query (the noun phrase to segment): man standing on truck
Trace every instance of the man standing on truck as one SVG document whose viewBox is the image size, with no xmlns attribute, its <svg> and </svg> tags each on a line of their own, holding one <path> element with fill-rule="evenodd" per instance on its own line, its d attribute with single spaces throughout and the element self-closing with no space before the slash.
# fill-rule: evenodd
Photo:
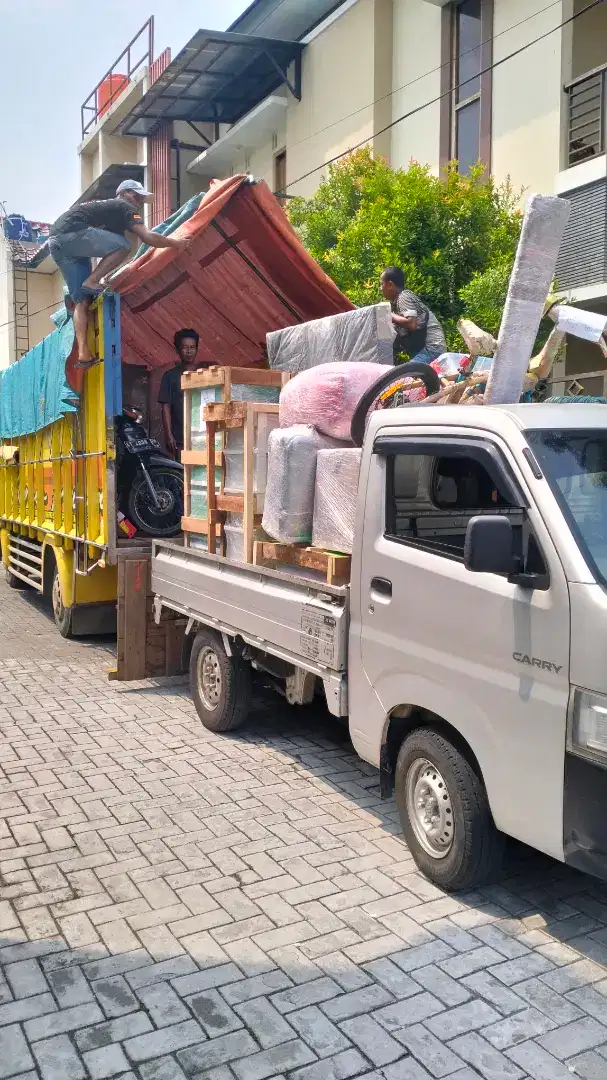
<svg viewBox="0 0 607 1080">
<path fill-rule="evenodd" d="M 164 373 L 161 383 L 157 402 L 162 406 L 162 418 L 166 447 L 169 453 L 179 460 L 180 453 L 184 448 L 184 395 L 181 386 L 181 379 L 184 372 L 194 370 L 201 366 L 211 366 L 197 363 L 197 357 L 199 342 L 199 334 L 193 329 L 180 329 L 174 336 L 174 346 L 181 362 Z"/>
<path fill-rule="evenodd" d="M 399 353 L 406 352 L 411 360 L 421 361 L 429 364 L 447 350 L 444 333 L 438 319 L 416 294 L 405 288 L 405 280 L 403 271 L 400 267 L 390 266 L 383 271 L 380 281 L 381 293 L 392 306 L 392 319 L 396 332 L 394 343 L 394 361 L 398 362 Z"/>
<path fill-rule="evenodd" d="M 122 182 L 117 189 L 116 198 L 82 203 L 72 207 L 59 217 L 51 228 L 49 239 L 50 252 L 64 279 L 73 307 L 74 328 L 78 349 L 78 366 L 86 366 L 94 361 L 88 345 L 88 313 L 91 302 L 102 289 L 102 279 L 125 261 L 130 252 L 131 244 L 125 234 L 132 233 L 141 241 L 154 248 L 174 248 L 180 251 L 188 251 L 191 245 L 190 238 L 175 238 L 152 232 L 145 227 L 142 214 L 144 203 L 153 196 L 139 182 L 131 179 Z M 93 272 L 90 264 L 93 257 L 101 260 Z"/>
</svg>

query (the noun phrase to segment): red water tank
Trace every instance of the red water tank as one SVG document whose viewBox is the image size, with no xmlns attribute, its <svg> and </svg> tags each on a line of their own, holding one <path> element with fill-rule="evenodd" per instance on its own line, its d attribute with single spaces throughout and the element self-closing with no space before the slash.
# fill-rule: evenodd
<svg viewBox="0 0 607 1080">
<path fill-rule="evenodd" d="M 128 83 L 128 76 L 121 74 L 115 73 L 106 77 L 97 89 L 97 106 L 98 116 L 101 117 L 117 99 Z"/>
</svg>

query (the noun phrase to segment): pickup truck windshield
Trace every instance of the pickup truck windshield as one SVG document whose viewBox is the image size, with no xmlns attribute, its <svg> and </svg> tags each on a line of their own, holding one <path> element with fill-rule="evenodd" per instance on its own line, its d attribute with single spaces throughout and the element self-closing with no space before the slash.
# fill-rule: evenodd
<svg viewBox="0 0 607 1080">
<path fill-rule="evenodd" d="M 607 585 L 607 433 L 604 429 L 595 431 L 571 429 L 556 433 L 545 430 L 526 431 L 525 436 L 556 497 L 582 553 L 601 584 Z"/>
</svg>

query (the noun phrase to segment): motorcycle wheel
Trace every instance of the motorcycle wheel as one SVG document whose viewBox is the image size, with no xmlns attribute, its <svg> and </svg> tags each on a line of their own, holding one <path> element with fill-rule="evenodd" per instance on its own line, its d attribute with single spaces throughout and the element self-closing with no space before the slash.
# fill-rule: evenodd
<svg viewBox="0 0 607 1080">
<path fill-rule="evenodd" d="M 148 467 L 148 472 L 155 489 L 161 508 L 155 508 L 145 477 L 140 473 L 136 476 L 128 496 L 128 517 L 140 532 L 153 537 L 168 537 L 176 535 L 181 531 L 181 520 L 183 512 L 183 499 L 184 495 L 183 470 L 169 465 Z"/>
<path fill-rule="evenodd" d="M 351 426 L 351 438 L 355 446 L 362 448 L 369 414 L 378 406 L 381 394 L 385 394 L 394 383 L 396 387 L 406 377 L 421 379 L 425 388 L 426 396 L 437 393 L 440 389 L 440 380 L 437 374 L 430 365 L 419 361 L 410 361 L 391 367 L 382 374 L 378 379 L 362 396 L 353 414 Z M 389 397 L 386 402 L 390 408 Z"/>
</svg>

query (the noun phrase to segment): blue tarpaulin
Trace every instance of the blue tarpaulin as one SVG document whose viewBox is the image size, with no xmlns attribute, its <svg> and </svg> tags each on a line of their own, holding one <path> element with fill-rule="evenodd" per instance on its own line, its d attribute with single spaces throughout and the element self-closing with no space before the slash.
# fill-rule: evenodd
<svg viewBox="0 0 607 1080">
<path fill-rule="evenodd" d="M 77 411 L 79 399 L 66 380 L 65 367 L 74 343 L 74 331 L 73 322 L 63 307 L 52 318 L 56 325 L 56 329 L 32 349 L 21 359 L 0 374 L 0 438 L 9 439 L 31 434 L 51 424 L 68 413 Z"/>
</svg>

